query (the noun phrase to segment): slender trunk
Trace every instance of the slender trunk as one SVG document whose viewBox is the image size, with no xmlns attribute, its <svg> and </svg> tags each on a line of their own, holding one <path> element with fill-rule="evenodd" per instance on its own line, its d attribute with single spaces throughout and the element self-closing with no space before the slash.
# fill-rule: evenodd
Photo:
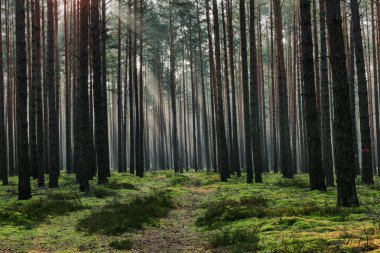
<svg viewBox="0 0 380 253">
<path fill-rule="evenodd" d="M 216 82 L 216 86 L 217 90 L 215 95 L 217 101 L 216 105 L 217 109 L 217 140 L 218 162 L 218 166 L 222 182 L 227 181 L 228 173 L 228 155 L 226 138 L 225 127 L 224 115 L 223 100 L 223 89 L 221 71 L 221 57 L 220 42 L 219 29 L 218 12 L 217 1 L 213 0 L 213 6 L 214 26 L 215 48 L 215 52 Z"/>
<path fill-rule="evenodd" d="M 80 187 L 80 191 L 89 191 L 90 166 L 88 162 L 91 158 L 89 153 L 91 149 L 92 134 L 91 132 L 84 130 L 89 128 L 89 106 L 88 83 L 88 28 L 89 6 L 89 0 L 80 0 L 80 32 L 79 63 L 78 86 L 78 102 L 77 106 L 78 108 L 76 113 L 79 115 L 77 124 L 79 129 L 78 134 L 78 153 L 79 159 L 78 176 Z"/>
<path fill-rule="evenodd" d="M 357 0 L 351 0 L 350 4 L 352 16 L 353 24 L 352 36 L 354 37 L 357 75 L 358 80 L 359 94 L 360 127 L 361 133 L 361 143 L 362 165 L 362 179 L 363 183 L 368 184 L 373 184 L 372 152 L 371 143 L 370 124 L 368 102 L 368 93 L 366 75 L 364 54 L 362 37 L 361 30 L 359 9 L 359 5 Z"/>
<path fill-rule="evenodd" d="M 212 120 L 211 118 L 212 126 L 212 135 L 213 165 L 214 172 L 216 172 L 218 168 L 217 158 L 217 144 L 216 137 L 215 116 L 215 106 L 213 93 L 215 92 L 215 85 L 216 81 L 215 72 L 215 67 L 214 54 L 213 41 L 212 37 L 211 30 L 210 11 L 209 0 L 205 0 L 206 4 L 206 14 L 207 28 L 208 40 L 209 56 L 210 78 L 211 100 L 211 112 Z"/>
<path fill-rule="evenodd" d="M 140 0 L 140 32 L 139 30 L 140 36 L 140 68 L 139 87 L 140 91 L 139 102 L 139 110 L 138 112 L 140 116 L 139 117 L 140 122 L 139 125 L 140 128 L 139 133 L 139 142 L 137 148 L 137 176 L 142 177 L 144 176 L 144 117 L 143 96 L 144 96 L 143 91 L 143 82 L 144 84 L 143 77 L 143 0 Z"/>
<path fill-rule="evenodd" d="M 359 204 L 356 191 L 354 153 L 352 135 L 352 126 L 349 100 L 346 100 L 349 96 L 348 76 L 346 66 L 346 60 L 344 50 L 344 43 L 342 27 L 342 19 L 340 9 L 340 0 L 328 0 L 326 4 L 327 22 L 329 35 L 328 39 L 330 48 L 330 59 L 332 72 L 334 105 L 334 155 L 337 180 L 338 198 L 337 205 L 347 207 L 358 206 Z"/>
<path fill-rule="evenodd" d="M 293 173 L 291 157 L 290 132 L 289 128 L 288 105 L 288 95 L 285 66 L 284 57 L 283 39 L 282 26 L 281 9 L 280 0 L 274 0 L 275 31 L 276 35 L 277 57 L 278 73 L 277 73 L 279 93 L 279 111 L 280 141 L 280 152 L 282 172 L 285 178 L 293 178 Z"/>
<path fill-rule="evenodd" d="M 244 129 L 245 151 L 245 168 L 247 172 L 247 183 L 253 183 L 253 177 L 251 140 L 251 119 L 249 103 L 249 96 L 248 73 L 247 50 L 246 22 L 245 11 L 246 13 L 245 6 L 245 0 L 240 0 L 239 2 L 240 10 L 239 8 L 240 14 L 240 26 L 241 48 L 241 52 L 242 74 L 243 96 L 244 112 Z"/>
<path fill-rule="evenodd" d="M 200 19 L 199 6 L 199 0 L 197 2 L 197 14 L 198 36 L 198 44 L 200 59 L 201 82 L 202 88 L 202 98 L 203 120 L 203 129 L 204 141 L 205 159 L 207 171 L 210 171 L 211 167 L 210 160 L 211 159 L 210 154 L 210 148 L 209 137 L 208 133 L 209 129 L 207 114 L 207 110 L 206 97 L 205 87 L 203 57 L 203 53 L 201 35 Z M 186 139 L 186 134 L 185 137 Z"/>
<path fill-rule="evenodd" d="M 262 183 L 262 175 L 261 177 L 262 169 L 261 139 L 260 130 L 260 120 L 259 97 L 258 79 L 257 62 L 256 35 L 255 24 L 255 0 L 250 0 L 249 4 L 250 10 L 249 32 L 250 54 L 250 107 L 251 123 L 250 127 L 251 135 L 251 139 L 253 155 L 253 160 L 255 176 L 255 183 Z"/>
<path fill-rule="evenodd" d="M 231 164 L 232 168 L 236 171 L 238 177 L 241 175 L 240 167 L 239 150 L 238 140 L 239 141 L 238 135 L 237 114 L 236 88 L 235 79 L 234 53 L 234 47 L 233 36 L 234 38 L 233 30 L 232 15 L 232 11 L 231 0 L 227 0 L 227 18 L 228 36 L 229 58 L 229 64 L 231 77 L 232 105 L 232 126 L 233 130 L 232 137 L 233 135 L 232 153 L 231 155 L 232 159 Z"/>
<path fill-rule="evenodd" d="M 3 161 L 0 165 L 0 178 L 2 181 L 3 185 L 8 185 L 8 173 L 7 164 L 5 161 L 7 160 L 6 143 L 6 135 L 5 120 L 4 101 L 5 97 L 4 95 L 5 91 L 4 74 L 3 62 L 3 58 L 4 57 L 0 57 L 0 160 Z M 4 1 L 0 1 L 0 55 L 2 56 L 3 54 L 3 40 L 2 31 L 3 33 L 2 26 L 2 2 Z"/>
<path fill-rule="evenodd" d="M 170 9 L 170 29 L 169 27 L 170 33 L 169 37 L 170 39 L 169 45 L 170 51 L 170 79 L 171 99 L 171 103 L 173 118 L 172 130 L 173 140 L 173 154 L 174 166 L 174 170 L 176 173 L 180 172 L 179 149 L 178 141 L 177 120 L 177 115 L 176 92 L 176 86 L 175 73 L 176 55 L 174 45 L 174 31 L 173 24 L 172 9 Z"/>
<path fill-rule="evenodd" d="M 91 6 L 92 30 L 92 56 L 93 78 L 94 99 L 95 121 L 95 133 L 96 155 L 97 164 L 98 172 L 98 183 L 103 184 L 107 182 L 107 172 L 109 169 L 108 138 L 107 117 L 107 113 L 103 119 L 104 113 L 104 106 L 107 102 L 105 97 L 102 93 L 102 76 L 101 47 L 101 43 L 99 17 L 99 0 L 92 0 Z"/>
<path fill-rule="evenodd" d="M 27 61 L 25 35 L 25 0 L 16 0 L 15 3 L 16 25 L 16 70 L 17 104 L 17 136 L 18 134 L 17 142 L 18 174 L 18 198 L 21 200 L 31 199 L 31 195 L 29 158 L 28 133 L 27 110 Z"/>
<path fill-rule="evenodd" d="M 315 190 L 326 191 L 325 179 L 324 172 L 322 168 L 322 156 L 320 146 L 321 142 L 320 125 L 319 125 L 317 105 L 315 89 L 314 64 L 312 32 L 311 17 L 311 5 L 310 0 L 301 0 L 300 4 L 302 44 L 302 67 L 303 83 L 304 108 L 306 123 L 307 145 L 308 149 L 309 163 L 310 189 Z"/>
<path fill-rule="evenodd" d="M 331 138 L 330 115 L 330 98 L 329 87 L 328 66 L 327 51 L 326 28 L 326 5 L 325 0 L 319 0 L 320 14 L 320 33 L 321 55 L 320 67 L 321 71 L 321 98 L 322 126 L 322 165 L 326 178 L 326 182 L 327 186 L 334 186 L 334 176 L 332 155 Z"/>
<path fill-rule="evenodd" d="M 228 153 L 228 162 L 229 167 L 228 172 L 228 177 L 232 171 L 231 172 L 232 148 L 232 125 L 231 112 L 230 91 L 230 84 L 229 80 L 228 63 L 227 42 L 225 15 L 224 7 L 224 3 L 223 0 L 221 4 L 222 6 L 222 14 L 223 36 L 223 44 L 224 66 L 224 73 L 226 98 L 227 102 L 226 107 L 227 111 L 227 115 L 228 133 L 227 131 L 228 139 L 228 148 L 229 146 Z"/>
<path fill-rule="evenodd" d="M 53 2 L 52 0 L 48 0 L 47 4 L 47 17 L 48 21 L 47 30 L 47 42 L 46 79 L 48 87 L 48 93 L 49 97 L 48 102 L 48 110 L 49 118 L 48 116 L 49 134 L 48 144 L 49 150 L 49 160 L 48 164 L 49 178 L 49 187 L 54 188 L 58 187 L 59 161 L 59 142 L 57 102 L 58 101 L 56 89 L 56 84 L 54 77 L 54 71 L 56 58 L 55 50 L 54 45 L 54 13 Z"/>
</svg>

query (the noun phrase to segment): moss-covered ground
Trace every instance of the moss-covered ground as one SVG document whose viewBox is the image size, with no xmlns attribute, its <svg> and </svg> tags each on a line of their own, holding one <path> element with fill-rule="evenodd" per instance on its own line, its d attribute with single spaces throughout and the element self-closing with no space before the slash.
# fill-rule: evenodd
<svg viewBox="0 0 380 253">
<path fill-rule="evenodd" d="M 17 178 L 11 178 L 11 186 L 0 186 L 0 252 L 295 252 L 299 253 L 314 252 L 380 252 L 380 181 L 377 177 L 374 187 L 360 184 L 358 178 L 358 192 L 362 207 L 349 209 L 336 207 L 336 188 L 330 188 L 324 193 L 308 190 L 308 175 L 297 175 L 291 180 L 282 179 L 280 175 L 263 175 L 264 183 L 247 185 L 244 176 L 240 178 L 232 177 L 228 183 L 220 183 L 218 174 L 196 173 L 187 173 L 178 175 L 168 171 L 147 173 L 145 178 L 138 178 L 129 174 L 113 174 L 108 185 L 102 186 L 96 185 L 96 181 L 91 182 L 91 191 L 87 193 L 79 193 L 74 176 L 63 174 L 60 178 L 60 189 L 39 189 L 33 181 L 33 199 L 26 201 L 17 201 Z"/>
</svg>

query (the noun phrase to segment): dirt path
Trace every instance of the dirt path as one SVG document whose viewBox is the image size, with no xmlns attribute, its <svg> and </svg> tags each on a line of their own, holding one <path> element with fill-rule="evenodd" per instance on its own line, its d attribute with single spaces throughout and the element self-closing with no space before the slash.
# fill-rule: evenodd
<svg viewBox="0 0 380 253">
<path fill-rule="evenodd" d="M 198 215 L 199 210 L 199 206 L 203 199 L 207 198 L 210 192 L 201 190 L 203 188 L 190 187 L 186 187 L 187 192 L 175 199 L 177 207 L 171 211 L 167 217 L 161 220 L 161 223 L 159 227 L 154 227 L 143 230 L 133 237 L 134 244 L 132 252 L 161 253 L 196 252 L 207 252 L 206 246 L 206 241 L 203 234 L 197 230 L 194 226 L 195 221 Z"/>
</svg>

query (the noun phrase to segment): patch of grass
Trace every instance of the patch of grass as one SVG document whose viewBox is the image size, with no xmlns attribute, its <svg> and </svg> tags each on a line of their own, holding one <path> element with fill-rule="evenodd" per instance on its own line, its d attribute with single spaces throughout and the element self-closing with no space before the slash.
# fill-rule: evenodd
<svg viewBox="0 0 380 253">
<path fill-rule="evenodd" d="M 74 191 L 70 192 L 52 191 L 47 191 L 46 198 L 47 196 L 47 199 L 55 201 L 63 201 L 72 200 L 76 200 L 80 201 L 78 194 Z"/>
<path fill-rule="evenodd" d="M 168 213 L 174 206 L 171 196 L 168 192 L 160 192 L 144 197 L 139 196 L 128 203 L 124 203 L 118 202 L 107 205 L 97 210 L 92 211 L 90 215 L 80 220 L 77 225 L 77 229 L 81 231 L 85 231 L 89 233 L 96 233 L 110 235 L 118 235 L 136 229 L 141 229 L 145 224 L 152 225 L 156 224 L 158 219 L 167 216 Z"/>
<path fill-rule="evenodd" d="M 205 213 L 197 219 L 196 224 L 198 226 L 210 226 L 217 225 L 224 222 L 230 222 L 247 218 L 254 217 L 262 216 L 261 212 L 268 204 L 268 200 L 261 196 L 253 196 L 251 197 L 246 197 L 239 200 L 226 199 L 215 202 L 207 204 Z"/>
<path fill-rule="evenodd" d="M 59 216 L 64 215 L 68 213 L 81 210 L 85 208 L 78 198 L 72 194 L 66 193 L 51 192 L 47 194 L 45 198 L 38 198 L 27 201 L 19 201 L 4 208 L 0 212 L 0 224 L 4 224 L 19 225 L 30 226 L 42 222 L 49 216 Z"/>
<path fill-rule="evenodd" d="M 200 180 L 197 180 L 189 177 L 183 174 L 176 174 L 172 176 L 167 177 L 170 179 L 170 184 L 173 186 L 181 186 L 190 185 L 194 184 L 196 186 L 200 186 L 201 184 Z"/>
<path fill-rule="evenodd" d="M 324 239 L 308 239 L 302 240 L 294 236 L 290 236 L 289 238 L 284 238 L 280 241 L 280 245 L 276 246 L 277 247 L 273 249 L 269 252 L 276 253 L 308 253 L 317 252 L 334 253 L 332 252 L 341 253 L 346 252 L 341 248 L 342 243 L 338 241 L 329 242 L 328 240 Z"/>
<path fill-rule="evenodd" d="M 284 188 L 285 187 L 289 188 L 293 188 L 306 189 L 310 187 L 309 181 L 307 179 L 299 177 L 295 177 L 291 179 L 282 178 L 280 179 L 276 182 L 275 183 L 276 186 Z"/>
<path fill-rule="evenodd" d="M 137 187 L 134 185 L 128 182 L 121 181 L 117 180 L 111 180 L 106 186 L 107 188 L 115 190 L 127 189 L 130 190 L 137 190 Z"/>
<path fill-rule="evenodd" d="M 108 245 L 111 247 L 117 250 L 131 250 L 133 246 L 133 242 L 129 239 L 126 239 L 122 240 L 117 240 L 113 241 Z"/>
<path fill-rule="evenodd" d="M 93 187 L 90 192 L 91 195 L 97 198 L 101 199 L 113 196 L 117 196 L 118 194 L 118 193 L 112 190 L 105 187 Z"/>
<path fill-rule="evenodd" d="M 222 247 L 227 247 L 229 250 L 229 252 L 237 252 L 235 253 L 244 252 L 257 252 L 259 249 L 259 238 L 257 229 L 222 229 L 215 232 L 211 234 L 209 240 L 211 247 L 215 248 Z"/>
<path fill-rule="evenodd" d="M 207 204 L 206 209 L 202 216 L 198 217 L 196 224 L 198 226 L 217 227 L 226 223 L 232 222 L 249 218 L 267 218 L 282 217 L 305 216 L 315 215 L 318 216 L 332 216 L 338 221 L 345 221 L 345 220 L 349 213 L 348 209 L 341 208 L 334 205 L 324 204 L 323 206 L 313 202 L 306 202 L 299 206 L 288 206 L 275 208 L 268 205 L 269 200 L 262 196 L 254 196 L 252 197 L 244 197 L 239 200 L 225 199 Z"/>
</svg>

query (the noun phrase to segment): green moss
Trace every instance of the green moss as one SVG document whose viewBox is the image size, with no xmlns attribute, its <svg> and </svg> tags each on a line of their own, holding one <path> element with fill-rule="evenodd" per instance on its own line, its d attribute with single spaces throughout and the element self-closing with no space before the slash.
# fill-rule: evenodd
<svg viewBox="0 0 380 253">
<path fill-rule="evenodd" d="M 46 197 L 40 198 L 36 198 L 31 200 L 25 201 L 18 201 L 0 210 L 0 224 L 6 224 L 30 226 L 44 221 L 47 217 L 52 216 L 57 216 L 64 215 L 68 213 L 84 209 L 85 207 L 74 195 L 66 193 L 51 192 L 47 193 Z"/>
<path fill-rule="evenodd" d="M 232 176 L 227 183 L 219 183 L 219 174 L 202 172 L 196 173 L 175 174 L 171 171 L 147 172 L 145 178 L 139 178 L 128 173 L 112 174 L 109 185 L 98 186 L 96 180 L 90 181 L 90 193 L 79 193 L 75 175 L 62 174 L 59 181 L 60 189 L 38 188 L 36 181 L 32 181 L 32 189 L 33 199 L 26 201 L 17 201 L 17 178 L 10 177 L 10 186 L 0 186 L 0 251 L 17 252 L 26 252 L 36 249 L 45 252 L 112 252 L 118 250 L 114 244 L 121 243 L 126 238 L 133 238 L 136 244 L 138 238 L 147 235 L 142 231 L 134 231 L 141 228 L 161 233 L 170 228 L 164 218 L 169 210 L 165 201 L 155 198 L 163 191 L 170 190 L 169 198 L 172 207 L 175 200 L 177 207 L 167 219 L 171 219 L 186 208 L 194 209 L 191 214 L 186 213 L 182 214 L 188 222 L 186 229 L 189 233 L 189 243 L 195 232 L 197 246 L 211 243 L 217 247 L 217 252 L 282 252 L 364 252 L 377 247 L 374 238 L 380 238 L 380 194 L 379 190 L 380 179 L 376 177 L 374 186 L 368 186 L 360 183 L 358 178 L 358 194 L 362 206 L 358 208 L 344 209 L 336 207 L 336 188 L 329 188 L 327 192 L 310 191 L 308 175 L 296 175 L 294 180 L 284 180 L 281 175 L 267 174 L 263 176 L 264 183 L 247 185 L 245 175 L 239 178 Z M 252 230 L 256 231 L 253 237 L 259 240 L 255 247 L 243 245 L 235 246 L 227 242 L 234 240 L 239 240 Z M 366 245 L 365 233 L 371 233 L 368 245 Z M 158 224 L 163 226 L 151 228 Z M 133 236 L 127 231 L 133 231 Z M 156 213 L 157 206 L 161 206 Z"/>
<path fill-rule="evenodd" d="M 145 224 L 153 225 L 157 223 L 158 219 L 166 216 L 170 209 L 174 207 L 173 202 L 168 192 L 160 192 L 144 197 L 137 197 L 128 203 L 118 202 L 113 203 L 92 211 L 91 214 L 79 221 L 77 227 L 78 231 L 85 231 L 91 233 L 95 233 L 111 235 L 116 235 L 131 231 L 135 229 L 141 229 Z"/>
<path fill-rule="evenodd" d="M 111 180 L 106 186 L 107 188 L 117 190 L 124 189 L 133 190 L 137 190 L 137 187 L 131 183 L 127 182 L 125 182 L 117 180 Z"/>
<path fill-rule="evenodd" d="M 255 229 L 225 229 L 214 232 L 210 235 L 209 240 L 211 247 L 215 248 L 222 247 L 227 247 L 230 252 L 237 252 L 235 253 L 243 252 L 241 253 L 250 252 L 257 252 L 259 249 L 259 242 L 258 231 Z"/>
<path fill-rule="evenodd" d="M 118 193 L 116 191 L 109 189 L 105 187 L 92 187 L 89 193 L 90 196 L 93 196 L 97 198 L 102 199 L 113 196 L 118 196 Z"/>
<path fill-rule="evenodd" d="M 123 240 L 119 240 L 113 241 L 109 244 L 110 246 L 111 247 L 118 250 L 131 250 L 133 246 L 133 242 L 129 239 L 125 239 Z"/>
</svg>

